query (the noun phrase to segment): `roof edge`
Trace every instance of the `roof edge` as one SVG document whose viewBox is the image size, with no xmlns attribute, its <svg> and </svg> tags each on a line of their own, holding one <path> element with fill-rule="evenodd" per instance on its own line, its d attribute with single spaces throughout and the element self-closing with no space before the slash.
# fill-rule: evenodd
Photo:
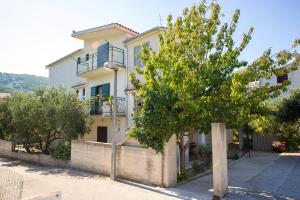
<svg viewBox="0 0 300 200">
<path fill-rule="evenodd" d="M 151 33 L 155 32 L 156 31 L 164 31 L 168 28 L 161 26 L 157 26 L 155 27 L 154 27 L 141 33 L 140 34 L 133 37 L 129 38 L 124 41 L 125 44 L 137 39 L 139 39 L 139 38 Z"/>
<path fill-rule="evenodd" d="M 60 58 L 53 62 L 45 66 L 46 69 L 51 67 L 56 64 L 62 61 L 70 56 L 71 56 L 80 52 L 84 49 L 83 48 L 79 48 L 81 49 L 78 49 L 66 55 L 61 58 Z"/>
<path fill-rule="evenodd" d="M 131 35 L 136 35 L 140 34 L 136 31 L 130 28 L 118 23 L 111 23 L 109 24 L 108 24 L 96 27 L 83 30 L 75 32 L 74 30 L 72 34 L 71 35 L 71 36 L 77 38 L 75 37 L 83 35 L 89 33 L 90 33 L 107 29 L 112 28 L 117 28 L 124 31 L 133 34 Z"/>
</svg>

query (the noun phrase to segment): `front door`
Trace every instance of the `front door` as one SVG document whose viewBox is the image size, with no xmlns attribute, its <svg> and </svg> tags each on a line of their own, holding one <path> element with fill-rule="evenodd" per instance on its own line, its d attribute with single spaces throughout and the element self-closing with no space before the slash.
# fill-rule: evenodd
<svg viewBox="0 0 300 200">
<path fill-rule="evenodd" d="M 107 127 L 98 126 L 97 129 L 97 142 L 107 143 Z"/>
</svg>

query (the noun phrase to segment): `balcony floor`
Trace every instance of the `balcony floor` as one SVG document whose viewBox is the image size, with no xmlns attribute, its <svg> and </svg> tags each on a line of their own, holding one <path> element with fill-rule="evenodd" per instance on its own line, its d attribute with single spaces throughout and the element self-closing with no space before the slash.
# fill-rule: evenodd
<svg viewBox="0 0 300 200">
<path fill-rule="evenodd" d="M 78 76 L 88 79 L 93 79 L 100 76 L 104 76 L 112 73 L 112 72 L 107 70 L 103 67 L 97 67 L 99 68 L 90 69 L 92 70 L 87 70 L 82 72 L 78 72 Z"/>
</svg>

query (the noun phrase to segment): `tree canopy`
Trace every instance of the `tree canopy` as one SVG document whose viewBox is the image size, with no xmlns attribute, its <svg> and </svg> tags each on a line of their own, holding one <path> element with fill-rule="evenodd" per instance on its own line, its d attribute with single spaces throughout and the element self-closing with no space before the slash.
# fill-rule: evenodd
<svg viewBox="0 0 300 200">
<path fill-rule="evenodd" d="M 289 98 L 283 100 L 283 101 L 277 115 L 278 119 L 283 122 L 296 122 L 300 120 L 300 90 L 296 90 L 298 91 L 294 91 Z"/>
<path fill-rule="evenodd" d="M 267 111 L 263 116 L 257 117 L 251 120 L 250 124 L 255 130 L 258 134 L 262 134 L 269 133 L 275 135 L 278 139 L 287 143 L 287 146 L 290 151 L 295 151 L 299 149 L 300 145 L 300 103 L 299 105 L 300 99 L 300 90 L 297 90 L 292 92 L 292 93 L 289 97 L 282 99 L 277 99 L 277 101 L 268 104 Z"/>
<path fill-rule="evenodd" d="M 136 95 L 143 100 L 143 107 L 141 112 L 136 112 L 134 117 L 135 127 L 131 130 L 131 134 L 139 139 L 139 141 L 159 151 L 163 151 L 163 144 L 168 141 L 172 134 L 176 134 L 179 140 L 186 131 L 197 130 L 207 132 L 210 128 L 212 122 L 222 122 L 233 128 L 237 127 L 249 119 L 252 115 L 261 113 L 264 109 L 264 102 L 279 95 L 289 85 L 289 81 L 276 85 L 256 85 L 256 81 L 264 78 L 268 79 L 275 75 L 283 74 L 296 69 L 300 61 L 300 57 L 290 51 L 284 50 L 274 53 L 269 49 L 251 63 L 240 58 L 251 39 L 254 30 L 251 26 L 248 31 L 243 34 L 241 42 L 237 43 L 232 39 L 238 24 L 240 11 L 236 10 L 229 23 L 222 23 L 222 15 L 220 5 L 214 2 L 210 3 L 203 1 L 199 4 L 183 10 L 183 14 L 175 19 L 169 16 L 166 30 L 161 33 L 159 39 L 159 50 L 154 52 L 144 44 L 142 48 L 142 52 L 140 56 L 144 65 L 144 70 L 135 70 L 139 74 L 143 74 L 145 80 L 141 81 L 135 73 L 130 74 L 133 83 L 138 90 Z M 298 47 L 300 41 L 296 39 L 292 48 Z M 288 67 L 280 67 L 288 63 Z"/>
<path fill-rule="evenodd" d="M 32 147 L 42 150 L 45 153 L 49 153 L 49 148 L 52 143 L 57 140 L 70 142 L 72 140 L 82 136 L 90 131 L 91 120 L 89 116 L 89 110 L 86 103 L 80 100 L 74 92 L 68 92 L 62 88 L 49 88 L 51 89 L 40 88 L 31 93 L 19 93 L 13 94 L 11 98 L 4 99 L 0 105 L 0 124 L 7 138 L 11 139 L 18 144 L 22 144 L 27 151 L 30 151 Z"/>
</svg>

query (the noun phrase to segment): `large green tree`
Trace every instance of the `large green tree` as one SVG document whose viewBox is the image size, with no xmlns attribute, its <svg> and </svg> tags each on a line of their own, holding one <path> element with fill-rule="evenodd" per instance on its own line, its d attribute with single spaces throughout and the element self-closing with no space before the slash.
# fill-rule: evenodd
<svg viewBox="0 0 300 200">
<path fill-rule="evenodd" d="M 62 88 L 40 88 L 31 93 L 17 93 L 13 95 L 0 105 L 0 124 L 6 134 L 17 144 L 22 144 L 28 152 L 34 147 L 41 150 L 48 155 L 49 149 L 54 141 L 62 141 L 70 143 L 72 139 L 76 139 L 81 136 L 90 131 L 91 119 L 89 115 L 89 111 L 87 102 L 81 101 L 74 92 L 69 92 Z"/>
<path fill-rule="evenodd" d="M 181 170 L 184 168 L 184 153 L 183 136 L 186 132 L 198 130 L 207 132 L 210 128 L 212 122 L 226 123 L 230 127 L 236 127 L 249 119 L 252 114 L 262 112 L 264 105 L 264 101 L 277 96 L 288 86 L 289 80 L 279 85 L 272 86 L 268 84 L 258 87 L 252 87 L 248 84 L 264 78 L 271 78 L 274 74 L 279 75 L 296 69 L 300 59 L 295 54 L 285 50 L 272 54 L 271 49 L 266 50 L 261 56 L 250 63 L 239 58 L 251 39 L 253 31 L 252 27 L 243 35 L 240 43 L 236 44 L 233 37 L 237 27 L 240 11 L 236 10 L 230 23 L 222 23 L 221 6 L 213 1 L 209 4 L 203 1 L 198 5 L 184 9 L 183 14 L 174 20 L 169 16 L 166 30 L 159 36 L 159 49 L 156 53 L 144 45 L 140 56 L 144 65 L 144 70 L 137 70 L 137 73 L 144 75 L 146 81 L 140 81 L 135 74 L 131 74 L 131 79 L 138 90 L 137 94 L 143 101 L 143 109 L 133 117 L 136 124 L 131 133 L 138 138 L 140 142 L 152 147 L 159 151 L 163 151 L 163 145 L 174 133 L 177 135 L 180 151 Z M 293 48 L 299 44 L 299 40 L 295 40 Z M 290 62 L 288 67 L 283 68 L 279 67 Z"/>
</svg>

